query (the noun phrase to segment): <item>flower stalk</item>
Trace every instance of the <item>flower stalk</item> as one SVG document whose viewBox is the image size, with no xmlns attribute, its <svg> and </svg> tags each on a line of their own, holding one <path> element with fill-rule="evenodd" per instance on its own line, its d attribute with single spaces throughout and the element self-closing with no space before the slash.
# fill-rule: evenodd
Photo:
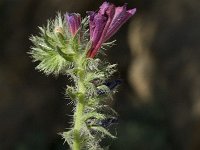
<svg viewBox="0 0 200 150">
<path fill-rule="evenodd" d="M 81 68 L 77 70 L 79 71 L 78 72 L 77 74 L 78 78 L 77 89 L 78 87 L 77 102 L 76 107 L 74 115 L 74 135 L 73 146 L 73 150 L 80 150 L 81 146 L 81 137 L 80 133 L 82 123 L 82 119 L 84 111 L 85 103 L 85 90 L 83 73 L 86 71 L 81 69 L 84 69 L 82 68 L 83 64 L 81 64 L 82 61 L 79 62 L 81 63 L 76 65 L 79 66 L 76 68 Z"/>
<path fill-rule="evenodd" d="M 113 138 L 117 138 L 108 131 L 110 126 L 116 124 L 117 120 L 117 116 L 115 111 L 107 105 L 106 101 L 112 98 L 112 96 L 116 91 L 116 87 L 122 82 L 119 79 L 110 81 L 110 77 L 116 72 L 116 64 L 111 64 L 103 60 L 103 61 L 97 57 L 104 48 L 112 46 L 113 42 L 105 43 L 135 12 L 135 9 L 127 10 L 125 5 L 121 7 L 116 7 L 108 2 L 104 2 L 98 12 L 90 12 L 86 18 L 82 20 L 80 14 L 74 13 L 70 14 L 66 13 L 64 17 L 59 13 L 55 19 L 48 22 L 46 27 L 39 27 L 40 31 L 39 36 L 32 36 L 30 39 L 34 45 L 29 53 L 32 57 L 34 62 L 39 62 L 36 68 L 48 75 L 52 74 L 56 76 L 61 75 L 65 75 L 71 79 L 72 83 L 66 87 L 66 99 L 72 103 L 74 108 L 73 121 L 71 128 L 61 134 L 65 142 L 67 142 L 72 150 L 101 150 L 105 147 L 101 147 L 99 143 L 107 136 Z"/>
<path fill-rule="evenodd" d="M 83 96 L 80 96 L 78 101 L 77 104 L 76 110 L 74 116 L 74 123 L 75 121 L 74 128 L 74 137 L 73 146 L 73 150 L 80 150 L 81 144 L 80 132 L 81 128 L 82 121 L 81 120 L 83 114 L 84 108 L 84 104 L 83 100 L 84 102 Z"/>
</svg>

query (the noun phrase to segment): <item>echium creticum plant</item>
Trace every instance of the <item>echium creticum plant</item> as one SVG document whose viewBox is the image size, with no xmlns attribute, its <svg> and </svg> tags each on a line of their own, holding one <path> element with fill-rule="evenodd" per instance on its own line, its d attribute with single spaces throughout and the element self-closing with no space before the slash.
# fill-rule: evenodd
<svg viewBox="0 0 200 150">
<path fill-rule="evenodd" d="M 55 19 L 48 22 L 46 27 L 39 27 L 40 31 L 39 36 L 32 36 L 30 39 L 34 45 L 31 49 L 30 53 L 34 61 L 38 61 L 39 63 L 36 68 L 37 69 L 43 72 L 47 75 L 53 74 L 57 76 L 61 74 L 66 75 L 72 81 L 72 85 L 67 85 L 66 90 L 66 98 L 72 102 L 74 109 L 73 119 L 71 128 L 61 134 L 64 139 L 69 145 L 72 150 L 98 150 L 102 149 L 99 144 L 102 139 L 106 136 L 113 138 L 116 138 L 108 130 L 109 126 L 116 122 L 116 115 L 115 111 L 106 105 L 106 100 L 110 99 L 115 92 L 117 85 L 122 81 L 118 79 L 111 81 L 110 78 L 113 73 L 116 72 L 116 64 L 111 64 L 97 57 L 102 53 L 102 50 L 113 45 L 113 42 L 107 42 L 130 17 L 135 14 L 136 9 L 127 10 L 126 5 L 119 7 L 116 6 L 105 1 L 100 7 L 100 8 L 97 12 L 91 11 L 87 12 L 88 16 L 82 19 L 79 13 L 66 13 L 63 18 L 59 12 Z"/>
</svg>

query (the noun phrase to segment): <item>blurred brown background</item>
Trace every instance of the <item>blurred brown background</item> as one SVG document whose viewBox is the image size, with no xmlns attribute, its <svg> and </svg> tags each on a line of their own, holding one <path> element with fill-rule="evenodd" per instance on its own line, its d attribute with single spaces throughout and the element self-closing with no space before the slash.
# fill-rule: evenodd
<svg viewBox="0 0 200 150">
<path fill-rule="evenodd" d="M 124 82 L 121 86 L 112 104 L 119 114 L 119 124 L 116 129 L 118 139 L 110 142 L 112 150 L 200 150 L 200 8 L 200 0 L 111 0 L 117 5 L 121 5 L 126 2 L 129 8 L 135 7 L 138 9 L 137 13 L 129 22 L 124 25 L 114 38 L 118 41 L 116 46 L 109 50 L 107 57 L 113 63 L 118 63 L 120 75 Z M 55 78 L 51 76 L 47 77 L 37 71 L 33 70 L 36 64 L 32 63 L 27 53 L 31 44 L 29 40 L 30 35 L 38 33 L 37 26 L 46 24 L 46 20 L 55 16 L 57 11 L 66 12 L 78 12 L 84 15 L 86 10 L 96 10 L 103 1 L 86 0 L 2 0 L 0 2 L 0 150 L 62 150 L 66 149 L 60 136 L 55 134 L 65 130 L 69 125 L 71 111 L 71 107 L 64 98 L 64 89 L 67 81 L 66 77 L 61 77 Z"/>
</svg>

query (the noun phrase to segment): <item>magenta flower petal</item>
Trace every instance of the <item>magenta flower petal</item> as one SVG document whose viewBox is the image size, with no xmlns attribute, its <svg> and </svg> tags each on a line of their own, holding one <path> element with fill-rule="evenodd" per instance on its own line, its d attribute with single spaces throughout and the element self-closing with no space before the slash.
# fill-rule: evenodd
<svg viewBox="0 0 200 150">
<path fill-rule="evenodd" d="M 107 17 L 103 16 L 99 14 L 98 14 L 94 16 L 91 16 L 90 19 L 90 35 L 93 35 L 89 37 L 91 38 L 90 39 L 93 43 L 91 44 L 96 45 L 97 45 L 97 44 L 100 39 L 105 26 L 107 21 Z"/>
<path fill-rule="evenodd" d="M 93 11 L 88 11 L 87 13 L 89 16 L 89 27 L 90 35 L 93 35 L 93 33 L 95 29 L 95 21 L 94 23 L 95 12 Z M 91 39 L 91 36 L 90 37 Z"/>
<path fill-rule="evenodd" d="M 131 16 L 135 14 L 136 10 L 137 9 L 133 9 L 127 10 L 126 5 L 119 7 L 115 7 L 114 5 L 107 2 L 104 2 L 100 7 L 98 13 L 92 12 L 89 13 L 90 21 L 89 25 L 90 27 L 90 39 L 92 43 L 92 45 L 89 51 L 88 52 L 87 56 L 92 58 L 96 55 L 98 51 L 101 47 L 102 43 L 106 42 L 109 38 L 113 36 L 119 29 Z"/>
<path fill-rule="evenodd" d="M 71 14 L 66 13 L 66 15 L 65 15 L 69 30 L 69 31 L 73 37 L 74 36 L 75 36 L 77 32 L 80 27 L 81 23 L 81 18 L 80 14 L 75 13 L 71 13 Z"/>
<path fill-rule="evenodd" d="M 116 33 L 119 29 L 131 16 L 135 14 L 136 10 L 137 9 L 132 9 L 127 11 L 126 7 L 126 3 L 124 6 L 120 7 L 116 7 L 115 10 L 115 14 L 110 26 L 104 39 L 106 41 Z"/>
<path fill-rule="evenodd" d="M 108 8 L 109 6 L 110 8 L 110 4 L 108 2 L 104 2 L 99 8 L 99 12 L 97 13 L 101 13 L 99 14 L 104 15 L 106 11 Z"/>
<path fill-rule="evenodd" d="M 104 40 L 104 36 L 105 36 L 107 31 L 109 27 L 113 17 L 114 17 L 114 12 L 115 6 L 113 4 L 109 5 L 108 4 L 110 3 L 104 2 L 100 7 L 100 9 L 98 13 L 92 14 L 94 15 L 94 19 L 93 16 L 90 16 L 90 29 L 92 29 L 93 30 L 89 32 L 93 34 L 90 34 L 90 39 L 92 42 L 92 46 L 88 53 L 88 57 L 94 57 L 101 46 Z M 93 19 L 93 20 L 91 19 L 92 17 Z M 99 21 L 100 19 L 101 21 Z M 102 25 L 101 23 L 102 22 Z"/>
</svg>

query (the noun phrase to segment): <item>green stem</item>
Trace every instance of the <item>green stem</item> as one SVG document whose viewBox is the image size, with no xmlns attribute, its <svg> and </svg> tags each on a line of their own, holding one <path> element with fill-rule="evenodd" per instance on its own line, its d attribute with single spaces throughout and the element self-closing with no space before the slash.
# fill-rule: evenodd
<svg viewBox="0 0 200 150">
<path fill-rule="evenodd" d="M 82 123 L 82 118 L 84 110 L 85 102 L 84 104 L 85 91 L 85 87 L 83 81 L 84 80 L 83 77 L 83 70 L 79 70 L 77 74 L 79 79 L 78 84 L 78 93 L 79 93 L 77 97 L 76 112 L 75 110 L 74 119 L 74 137 L 73 146 L 73 150 L 80 150 L 81 146 L 81 139 L 80 134 Z"/>
<path fill-rule="evenodd" d="M 77 104 L 74 121 L 75 121 L 74 130 L 74 137 L 73 150 L 80 150 L 81 142 L 80 135 L 80 131 L 82 122 L 81 120 L 83 113 L 84 107 L 84 103 L 80 101 L 78 101 Z"/>
</svg>

